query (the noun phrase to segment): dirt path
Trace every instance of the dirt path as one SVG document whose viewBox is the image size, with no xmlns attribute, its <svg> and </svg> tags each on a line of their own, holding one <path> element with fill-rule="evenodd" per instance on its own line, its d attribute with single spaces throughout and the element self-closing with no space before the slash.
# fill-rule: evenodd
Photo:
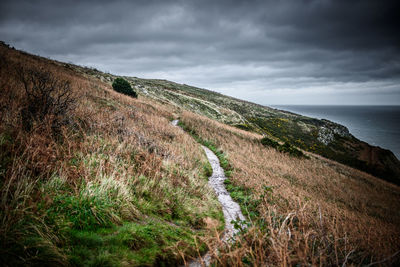
<svg viewBox="0 0 400 267">
<path fill-rule="evenodd" d="M 225 220 L 225 229 L 224 240 L 226 241 L 239 231 L 233 227 L 235 226 L 232 223 L 233 220 L 238 220 L 245 221 L 245 218 L 241 211 L 239 204 L 234 201 L 225 187 L 224 181 L 226 178 L 223 168 L 221 166 L 218 158 L 211 150 L 204 146 L 202 146 L 212 167 L 213 171 L 212 175 L 209 179 L 209 184 L 214 190 L 222 207 Z"/>
<path fill-rule="evenodd" d="M 238 230 L 234 228 L 232 221 L 237 220 L 244 221 L 246 220 L 244 216 L 241 211 L 239 204 L 234 201 L 231 197 L 225 186 L 224 181 L 226 178 L 224 171 L 220 164 L 218 157 L 208 148 L 204 146 L 202 146 L 211 165 L 213 170 L 212 174 L 209 178 L 209 184 L 214 190 L 222 207 L 224 217 L 225 221 L 225 229 L 224 234 L 222 240 L 225 242 L 229 242 L 232 238 L 238 231 Z M 211 255 L 208 251 L 204 256 L 193 261 L 188 264 L 192 267 L 202 266 L 202 264 L 206 266 L 210 266 Z M 174 126 L 178 125 L 179 120 L 174 120 L 170 123 Z"/>
<path fill-rule="evenodd" d="M 209 184 L 214 190 L 222 207 L 223 212 L 225 221 L 225 229 L 224 234 L 222 239 L 224 242 L 228 242 L 233 239 L 231 238 L 239 231 L 234 228 L 232 221 L 235 220 L 245 221 L 245 218 L 241 211 L 240 206 L 233 200 L 228 192 L 225 187 L 224 181 L 226 178 L 224 171 L 220 164 L 218 157 L 208 148 L 204 146 L 202 146 L 212 167 L 213 171 L 212 175 L 209 178 Z M 202 265 L 208 266 L 210 265 L 211 257 L 210 251 L 201 257 L 191 262 L 187 265 L 191 267 L 204 266 Z"/>
</svg>

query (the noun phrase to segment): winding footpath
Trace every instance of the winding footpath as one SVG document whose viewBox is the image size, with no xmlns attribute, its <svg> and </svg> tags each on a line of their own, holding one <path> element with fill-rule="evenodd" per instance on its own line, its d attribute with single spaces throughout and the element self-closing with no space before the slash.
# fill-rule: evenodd
<svg viewBox="0 0 400 267">
<path fill-rule="evenodd" d="M 212 167 L 213 172 L 209 179 L 209 184 L 214 190 L 217 196 L 220 203 L 221 203 L 225 221 L 225 231 L 223 240 L 227 241 L 235 235 L 239 231 L 233 227 L 232 221 L 236 220 L 245 221 L 245 218 L 241 211 L 239 204 L 234 201 L 225 187 L 224 181 L 226 178 L 224 171 L 220 164 L 218 157 L 208 148 L 204 146 L 202 146 Z"/>
<path fill-rule="evenodd" d="M 220 164 L 218 157 L 208 148 L 204 146 L 202 146 L 211 165 L 213 170 L 212 174 L 209 178 L 209 184 L 214 190 L 222 207 L 222 209 L 225 221 L 225 229 L 222 241 L 226 242 L 230 242 L 234 236 L 238 232 L 238 228 L 236 230 L 232 221 L 237 220 L 244 221 L 246 220 L 244 216 L 241 211 L 239 204 L 234 201 L 225 187 L 224 181 L 226 178 L 224 171 Z M 202 257 L 190 262 L 188 266 L 195 267 L 204 265 L 209 267 L 211 258 L 211 253 L 209 252 Z M 174 120 L 170 123 L 174 126 L 178 125 L 179 120 Z"/>
</svg>

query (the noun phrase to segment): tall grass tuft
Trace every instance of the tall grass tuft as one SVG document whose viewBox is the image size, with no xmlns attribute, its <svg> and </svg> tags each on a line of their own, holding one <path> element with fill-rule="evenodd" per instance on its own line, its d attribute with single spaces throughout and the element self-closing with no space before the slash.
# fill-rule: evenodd
<svg viewBox="0 0 400 267">
<path fill-rule="evenodd" d="M 58 246 L 63 243 L 63 236 L 54 233 L 52 226 L 47 223 L 45 215 L 39 212 L 37 200 L 38 196 L 38 179 L 33 178 L 28 170 L 24 168 L 24 164 L 16 160 L 9 172 L 9 179 L 3 182 L 1 194 L 0 231 L 0 246 L 1 262 L 2 266 L 55 264 L 63 266 L 66 262 L 66 256 Z"/>
</svg>

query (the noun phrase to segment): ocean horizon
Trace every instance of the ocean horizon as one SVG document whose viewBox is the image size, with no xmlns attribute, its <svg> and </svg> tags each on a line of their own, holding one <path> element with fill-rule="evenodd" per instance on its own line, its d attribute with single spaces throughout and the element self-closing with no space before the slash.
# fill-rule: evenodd
<svg viewBox="0 0 400 267">
<path fill-rule="evenodd" d="M 395 106 L 393 105 L 270 105 L 270 107 L 291 112 L 318 119 L 326 119 L 343 125 L 347 127 L 352 135 L 361 140 L 375 146 L 390 150 L 395 154 L 398 159 L 400 158 L 400 105 Z"/>
</svg>

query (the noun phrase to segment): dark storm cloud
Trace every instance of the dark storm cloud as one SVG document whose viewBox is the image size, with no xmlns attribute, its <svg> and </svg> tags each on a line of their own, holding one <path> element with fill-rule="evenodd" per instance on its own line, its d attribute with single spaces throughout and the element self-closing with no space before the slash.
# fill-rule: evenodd
<svg viewBox="0 0 400 267">
<path fill-rule="evenodd" d="M 336 99 L 346 99 L 350 102 L 357 102 L 359 97 L 371 96 L 360 102 L 371 103 L 380 95 L 388 95 L 384 103 L 400 103 L 400 63 L 399 4 L 395 1 L 313 1 L 309 0 L 295 1 L 53 1 L 4 1 L 0 2 L 0 38 L 21 49 L 58 59 L 95 67 L 115 73 L 144 77 L 164 78 L 222 91 L 228 94 L 268 103 L 289 101 L 299 103 L 309 103 L 315 101 L 330 103 L 332 94 L 337 94 Z"/>
</svg>

